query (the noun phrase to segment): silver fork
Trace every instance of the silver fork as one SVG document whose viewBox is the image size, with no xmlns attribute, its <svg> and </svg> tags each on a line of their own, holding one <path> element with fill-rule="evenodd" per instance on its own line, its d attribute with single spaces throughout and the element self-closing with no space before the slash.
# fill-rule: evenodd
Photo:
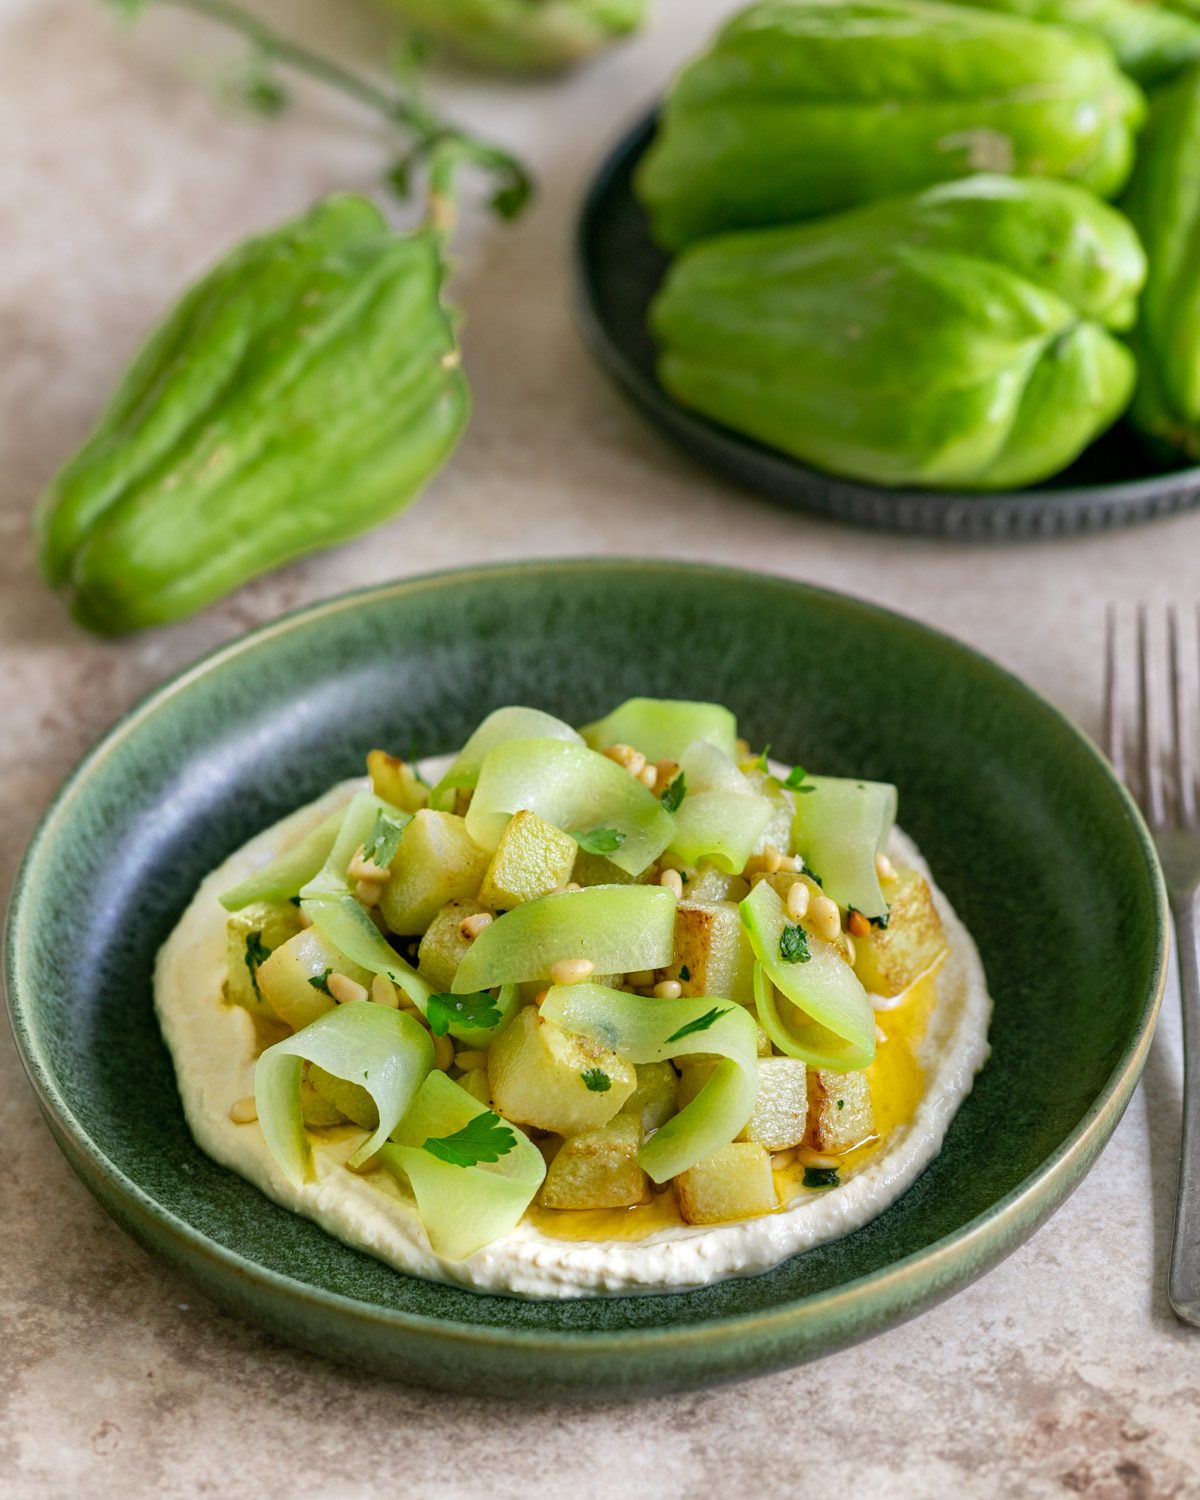
<svg viewBox="0 0 1200 1500">
<path fill-rule="evenodd" d="M 1200 820 L 1198 816 L 1194 725 L 1188 710 L 1181 618 L 1173 605 L 1166 614 L 1168 708 L 1165 744 L 1155 712 L 1154 647 L 1145 606 L 1137 613 L 1135 778 L 1127 777 L 1116 609 L 1109 606 L 1106 629 L 1105 718 L 1106 749 L 1113 766 L 1138 799 L 1160 856 L 1174 921 L 1180 973 L 1183 1020 L 1184 1082 L 1182 1134 L 1178 1193 L 1168 1286 L 1169 1302 L 1179 1318 L 1200 1326 L 1200 893 Z"/>
</svg>

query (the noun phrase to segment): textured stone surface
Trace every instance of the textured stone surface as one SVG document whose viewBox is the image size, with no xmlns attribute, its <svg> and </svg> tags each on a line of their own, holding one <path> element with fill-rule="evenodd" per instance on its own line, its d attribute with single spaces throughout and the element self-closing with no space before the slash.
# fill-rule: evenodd
<svg viewBox="0 0 1200 1500">
<path fill-rule="evenodd" d="M 523 150 L 537 168 L 543 192 L 533 212 L 509 230 L 468 215 L 456 291 L 470 313 L 464 346 L 477 397 L 476 420 L 454 463 L 413 510 L 373 536 L 254 585 L 201 619 L 127 643 L 96 643 L 75 630 L 32 577 L 29 507 L 42 482 L 82 434 L 141 332 L 181 284 L 233 240 L 338 187 L 371 187 L 384 150 L 373 122 L 309 94 L 283 123 L 221 115 L 202 86 L 229 54 L 222 39 L 191 18 L 164 13 L 125 38 L 97 5 L 71 0 L 0 0 L 0 474 L 0 675 L 5 711 L 0 747 L 0 886 L 3 890 L 40 808 L 78 755 L 136 697 L 198 653 L 287 608 L 356 584 L 486 558 L 616 551 L 731 561 L 832 585 L 918 615 L 982 647 L 1094 729 L 1103 602 L 1196 595 L 1200 514 L 1090 541 L 979 549 L 861 534 L 794 516 L 710 482 L 643 427 L 594 368 L 571 324 L 567 254 L 574 207 L 590 165 L 728 5 L 709 0 L 660 0 L 650 32 L 568 83 L 523 88 L 444 74 L 436 85 L 456 109 Z M 1165 1497 L 1200 1493 L 1200 1334 L 1175 1324 L 1164 1300 L 1179 1102 L 1179 1030 L 1170 1003 L 1140 1091 L 1096 1170 L 1052 1222 L 988 1278 L 917 1321 L 822 1363 L 727 1390 L 623 1407 L 520 1409 L 432 1396 L 360 1378 L 274 1344 L 198 1300 L 111 1226 L 71 1175 L 39 1120 L 7 1037 L 0 1041 L 0 1485 L 11 1496 L 180 1496 L 231 1491 L 347 1498 L 380 1492 L 505 1499 L 529 1493 L 699 1496 L 728 1481 L 768 1495 L 846 1490 L 891 1495 Z M 349 0 L 276 0 L 271 8 L 312 37 L 338 26 L 338 47 L 364 66 L 384 56 L 387 25 Z"/>
</svg>

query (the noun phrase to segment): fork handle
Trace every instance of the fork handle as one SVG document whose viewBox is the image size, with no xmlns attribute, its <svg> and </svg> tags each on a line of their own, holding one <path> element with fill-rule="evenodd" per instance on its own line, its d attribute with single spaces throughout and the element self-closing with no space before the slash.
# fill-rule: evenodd
<svg viewBox="0 0 1200 1500">
<path fill-rule="evenodd" d="M 1182 1132 L 1178 1195 L 1168 1287 L 1169 1300 L 1176 1314 L 1187 1322 L 1200 1325 L 1200 892 L 1193 890 L 1175 904 L 1175 924 L 1179 955 L 1183 1028 L 1184 1079 Z"/>
</svg>

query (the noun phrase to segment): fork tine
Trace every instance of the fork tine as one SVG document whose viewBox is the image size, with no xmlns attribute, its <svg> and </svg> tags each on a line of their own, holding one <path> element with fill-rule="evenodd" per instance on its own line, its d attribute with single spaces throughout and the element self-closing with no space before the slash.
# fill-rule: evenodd
<svg viewBox="0 0 1200 1500">
<path fill-rule="evenodd" d="M 1173 760 L 1177 814 L 1180 826 L 1190 829 L 1196 826 L 1196 805 L 1191 732 L 1186 718 L 1187 708 L 1178 608 L 1172 604 L 1167 613 L 1168 650 L 1171 685 L 1171 725 L 1174 748 Z"/>
<path fill-rule="evenodd" d="M 1118 671 L 1118 623 L 1116 607 L 1110 602 L 1106 611 L 1104 694 L 1104 728 L 1106 753 L 1117 774 L 1122 780 L 1126 780 L 1126 770 L 1121 716 Z"/>
<path fill-rule="evenodd" d="M 1148 617 L 1145 605 L 1139 605 L 1137 617 L 1141 787 L 1146 815 L 1152 828 L 1161 829 L 1165 823 L 1164 787 L 1153 713 L 1154 705 L 1151 682 L 1151 652 Z"/>
</svg>

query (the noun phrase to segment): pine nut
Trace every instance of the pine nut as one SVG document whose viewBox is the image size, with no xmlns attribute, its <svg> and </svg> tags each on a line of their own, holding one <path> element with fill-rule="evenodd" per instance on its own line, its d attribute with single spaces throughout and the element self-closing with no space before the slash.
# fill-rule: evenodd
<svg viewBox="0 0 1200 1500">
<path fill-rule="evenodd" d="M 493 914 L 486 912 L 481 912 L 464 917 L 459 924 L 459 934 L 464 940 L 473 941 L 488 926 L 494 921 Z"/>
<path fill-rule="evenodd" d="M 852 968 L 856 963 L 857 949 L 852 937 L 846 936 L 845 940 L 847 961 Z"/>
<path fill-rule="evenodd" d="M 541 990 L 534 995 L 534 1004 L 540 1007 L 544 1002 L 548 995 L 548 990 Z"/>
<path fill-rule="evenodd" d="M 793 1149 L 785 1149 L 771 1154 L 771 1162 L 772 1170 L 777 1171 L 782 1170 L 791 1165 L 795 1159 L 795 1153 Z"/>
<path fill-rule="evenodd" d="M 347 873 L 350 878 L 360 881 L 383 883 L 390 879 L 392 873 L 388 867 L 378 865 L 372 860 L 366 858 L 363 846 L 360 845 L 348 867 Z"/>
<path fill-rule="evenodd" d="M 786 904 L 787 913 L 793 922 L 798 922 L 807 914 L 810 903 L 810 892 L 808 886 L 802 881 L 798 880 L 791 884 L 787 891 Z"/>
<path fill-rule="evenodd" d="M 464 1073 L 487 1067 L 487 1052 L 480 1050 L 465 1050 L 459 1052 L 455 1059 L 457 1065 Z"/>
<path fill-rule="evenodd" d="M 677 776 L 680 768 L 678 762 L 670 759 L 665 759 L 656 763 L 656 785 L 668 786 Z"/>
<path fill-rule="evenodd" d="M 378 974 L 373 977 L 371 988 L 371 1000 L 386 1007 L 396 1009 L 399 1005 L 399 995 L 395 985 L 384 975 Z"/>
<path fill-rule="evenodd" d="M 378 882 L 371 880 L 359 880 L 356 885 L 356 895 L 359 901 L 365 906 L 371 908 L 377 907 L 380 902 L 382 887 Z"/>
<path fill-rule="evenodd" d="M 823 1153 L 806 1146 L 801 1146 L 796 1149 L 795 1155 L 797 1162 L 802 1166 L 820 1169 L 830 1169 L 837 1168 L 840 1164 L 840 1158 Z"/>
<path fill-rule="evenodd" d="M 229 1119 L 236 1124 L 247 1124 L 256 1121 L 258 1117 L 255 1098 L 251 1095 L 243 1097 L 236 1101 L 229 1110 Z"/>
<path fill-rule="evenodd" d="M 583 888 L 578 882 L 570 881 L 564 888 L 564 892 L 574 892 L 582 890 Z"/>
<path fill-rule="evenodd" d="M 338 1003 L 343 1004 L 368 1000 L 368 991 L 364 986 L 340 973 L 334 972 L 327 975 L 326 984 L 329 993 Z"/>
<path fill-rule="evenodd" d="M 812 899 L 809 910 L 810 920 L 817 936 L 828 942 L 835 942 L 841 933 L 841 921 L 838 906 L 828 897 L 823 895 Z"/>
<path fill-rule="evenodd" d="M 658 983 L 654 986 L 653 994 L 656 998 L 669 999 L 679 999 L 682 994 L 682 984 L 677 980 L 665 980 Z"/>
<path fill-rule="evenodd" d="M 447 1071 L 454 1061 L 454 1048 L 452 1040 L 448 1034 L 441 1036 L 433 1036 L 433 1043 L 435 1067 L 442 1071 Z"/>
<path fill-rule="evenodd" d="M 799 872 L 801 868 L 801 862 L 798 857 L 785 855 L 781 858 L 779 866 L 779 872 L 784 873 Z"/>
<path fill-rule="evenodd" d="M 570 985 L 586 981 L 595 972 L 595 964 L 591 959 L 561 959 L 550 966 L 549 978 L 556 985 Z"/>
<path fill-rule="evenodd" d="M 772 874 L 778 872 L 782 865 L 784 856 L 776 846 L 768 844 L 762 852 L 751 857 L 747 862 L 745 869 L 746 874 L 761 872 Z"/>
<path fill-rule="evenodd" d="M 875 1028 L 877 1045 L 886 1043 L 888 1039 L 886 1033 L 881 1026 L 877 1023 Z"/>
<path fill-rule="evenodd" d="M 897 878 L 897 870 L 893 863 L 886 854 L 881 853 L 876 855 L 875 864 L 876 872 L 880 880 L 890 881 Z"/>
<path fill-rule="evenodd" d="M 867 918 L 855 909 L 847 915 L 846 930 L 854 936 L 866 936 L 870 930 L 870 924 Z"/>
<path fill-rule="evenodd" d="M 653 792 L 656 786 L 658 778 L 657 768 L 652 765 L 646 764 L 638 774 L 637 779 L 647 790 Z"/>
<path fill-rule="evenodd" d="M 658 882 L 661 887 L 671 890 L 678 901 L 683 898 L 683 880 L 679 871 L 672 869 L 666 869 L 661 874 Z"/>
<path fill-rule="evenodd" d="M 622 743 L 617 743 L 606 748 L 602 753 L 608 758 L 620 765 L 637 778 L 646 765 L 646 757 L 630 745 Z"/>
</svg>

